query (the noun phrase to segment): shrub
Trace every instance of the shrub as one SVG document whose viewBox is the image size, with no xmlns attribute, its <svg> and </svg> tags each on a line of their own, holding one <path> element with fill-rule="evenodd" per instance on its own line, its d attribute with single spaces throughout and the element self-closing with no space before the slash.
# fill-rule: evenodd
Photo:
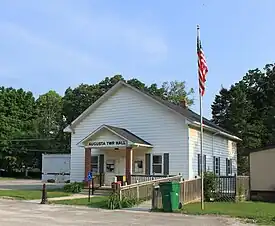
<svg viewBox="0 0 275 226">
<path fill-rule="evenodd" d="M 121 201 L 121 204 L 122 208 L 130 208 L 138 204 L 139 202 L 137 199 L 128 197 L 123 197 Z"/>
<path fill-rule="evenodd" d="M 55 180 L 53 179 L 48 179 L 47 182 L 50 183 L 55 183 Z"/>
<path fill-rule="evenodd" d="M 137 199 L 128 197 L 122 197 L 122 199 L 120 199 L 119 194 L 115 193 L 111 193 L 113 194 L 109 196 L 108 203 L 107 205 L 108 209 L 114 209 L 129 208 L 134 206 L 138 204 L 140 202 Z"/>
<path fill-rule="evenodd" d="M 66 192 L 75 193 L 79 193 L 83 190 L 84 186 L 84 183 L 82 182 L 74 182 L 72 183 L 71 183 L 64 185 L 64 191 Z"/>
<path fill-rule="evenodd" d="M 120 199 L 119 194 L 115 193 L 112 193 L 109 197 L 107 204 L 108 209 L 121 209 L 122 207 Z"/>
<path fill-rule="evenodd" d="M 213 198 L 214 198 L 214 194 L 217 188 L 218 184 L 217 185 L 216 175 L 212 172 L 208 172 L 204 173 L 204 198 L 206 201 L 210 201 L 212 197 Z"/>
</svg>

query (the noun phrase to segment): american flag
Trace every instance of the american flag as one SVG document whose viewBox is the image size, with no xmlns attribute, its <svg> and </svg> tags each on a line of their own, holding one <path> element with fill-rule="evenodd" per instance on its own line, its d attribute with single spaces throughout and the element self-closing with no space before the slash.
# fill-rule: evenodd
<svg viewBox="0 0 275 226">
<path fill-rule="evenodd" d="M 208 71 L 208 69 L 204 53 L 202 47 L 201 42 L 199 36 L 197 38 L 197 48 L 198 62 L 198 66 L 199 84 L 199 92 L 201 96 L 203 96 L 205 92 L 205 89 L 206 75 Z"/>
</svg>

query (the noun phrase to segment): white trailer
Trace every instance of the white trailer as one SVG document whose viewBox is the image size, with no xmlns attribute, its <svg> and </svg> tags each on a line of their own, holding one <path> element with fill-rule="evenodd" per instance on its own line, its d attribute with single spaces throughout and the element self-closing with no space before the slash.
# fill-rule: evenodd
<svg viewBox="0 0 275 226">
<path fill-rule="evenodd" d="M 47 180 L 51 179 L 55 180 L 55 182 L 63 183 L 68 180 L 70 180 L 70 167 L 71 155 L 69 154 L 42 154 L 42 180 L 43 182 L 47 182 Z"/>
</svg>

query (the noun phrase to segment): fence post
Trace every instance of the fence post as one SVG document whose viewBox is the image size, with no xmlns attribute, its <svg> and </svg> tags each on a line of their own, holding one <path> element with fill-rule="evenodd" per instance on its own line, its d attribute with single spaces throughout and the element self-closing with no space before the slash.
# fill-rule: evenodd
<svg viewBox="0 0 275 226">
<path fill-rule="evenodd" d="M 237 190 L 238 192 L 237 183 L 237 176 L 235 172 L 234 176 L 235 182 L 235 198 L 237 195 Z"/>
<path fill-rule="evenodd" d="M 140 198 L 139 191 L 140 190 L 139 187 L 138 183 L 136 187 L 137 189 L 137 198 L 138 202 Z"/>
<path fill-rule="evenodd" d="M 183 179 L 183 184 L 182 189 L 183 187 L 182 197 L 183 195 L 182 201 L 183 206 L 184 204 L 186 199 L 185 194 L 186 189 L 185 184 L 186 184 L 184 180 Z"/>
</svg>

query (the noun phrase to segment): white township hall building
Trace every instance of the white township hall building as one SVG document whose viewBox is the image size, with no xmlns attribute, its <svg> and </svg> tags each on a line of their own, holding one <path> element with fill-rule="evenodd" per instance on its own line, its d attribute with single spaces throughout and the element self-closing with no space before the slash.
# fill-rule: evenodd
<svg viewBox="0 0 275 226">
<path fill-rule="evenodd" d="M 185 180 L 199 176 L 200 166 L 200 116 L 186 107 L 178 106 L 145 93 L 124 82 L 120 81 L 88 108 L 68 126 L 63 131 L 71 133 L 71 160 L 70 181 L 84 181 L 90 169 L 95 174 L 99 174 L 105 176 L 101 185 L 109 186 L 114 181 L 114 177 L 126 176 L 127 183 L 133 183 L 134 178 L 159 177 L 182 174 Z M 204 118 L 204 136 L 203 140 L 204 148 L 204 171 L 212 171 L 220 175 L 234 175 L 237 171 L 237 151 L 236 144 L 240 139 Z"/>
</svg>

